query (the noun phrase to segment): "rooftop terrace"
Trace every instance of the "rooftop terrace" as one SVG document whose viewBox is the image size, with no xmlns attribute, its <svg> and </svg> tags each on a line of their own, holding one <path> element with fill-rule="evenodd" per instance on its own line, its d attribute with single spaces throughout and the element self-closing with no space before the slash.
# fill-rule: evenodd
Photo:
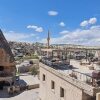
<svg viewBox="0 0 100 100">
<path fill-rule="evenodd" d="M 69 82 L 74 85 L 78 87 L 79 88 L 83 89 L 83 91 L 84 91 L 88 94 L 92 96 L 96 94 L 97 91 L 100 91 L 100 77 L 99 75 L 95 77 L 94 78 L 95 74 L 94 76 L 94 70 L 91 70 L 87 67 L 89 66 L 84 65 L 80 65 L 80 62 L 75 60 L 70 60 L 70 63 L 65 61 L 61 61 L 57 59 L 56 60 L 52 59 L 54 60 L 48 58 L 48 59 L 45 58 L 40 61 L 43 63 L 40 63 L 40 67 L 44 68 L 50 72 L 57 75 L 57 76 L 62 78 L 68 82 Z"/>
</svg>

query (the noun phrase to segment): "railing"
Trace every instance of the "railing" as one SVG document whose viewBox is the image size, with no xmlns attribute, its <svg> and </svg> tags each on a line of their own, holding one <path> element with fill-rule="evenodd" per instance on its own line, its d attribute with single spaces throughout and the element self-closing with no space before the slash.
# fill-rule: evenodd
<svg viewBox="0 0 100 100">
<path fill-rule="evenodd" d="M 98 79 L 97 81 L 95 77 L 94 79 L 92 76 L 87 75 L 87 74 L 76 71 L 69 65 L 66 65 L 64 69 L 64 66 L 62 67 L 63 66 L 59 67 L 60 66 L 58 62 L 58 64 L 56 63 L 54 64 L 53 62 L 46 60 L 42 59 L 41 62 L 46 65 L 55 69 L 60 69 L 56 71 L 61 72 L 63 72 L 65 68 L 66 72 L 66 76 L 67 75 L 73 78 L 83 82 L 94 87 L 96 87 L 100 86 L 100 82 L 98 85 L 97 83 Z M 53 66 L 56 65 L 58 66 Z M 67 64 L 67 62 L 65 63 Z"/>
</svg>

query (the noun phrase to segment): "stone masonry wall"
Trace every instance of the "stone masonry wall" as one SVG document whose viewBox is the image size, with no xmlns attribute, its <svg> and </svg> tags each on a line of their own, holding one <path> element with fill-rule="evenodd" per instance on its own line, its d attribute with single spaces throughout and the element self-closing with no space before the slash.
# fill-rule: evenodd
<svg viewBox="0 0 100 100">
<path fill-rule="evenodd" d="M 77 87 L 73 85 L 68 82 L 65 81 L 67 80 L 64 80 L 61 78 L 57 76 L 46 70 L 42 67 L 40 67 L 40 82 L 41 80 L 40 84 L 40 96 L 41 100 L 87 100 L 83 98 L 85 97 L 86 99 L 86 96 L 83 96 L 83 90 L 82 89 Z M 61 98 L 60 95 L 60 87 L 64 88 L 65 92 L 64 94 L 65 94 L 64 98 Z M 51 81 L 54 81 L 55 83 L 55 88 L 53 91 L 51 88 Z M 45 76 L 45 81 L 42 80 L 43 78 L 43 73 Z"/>
</svg>

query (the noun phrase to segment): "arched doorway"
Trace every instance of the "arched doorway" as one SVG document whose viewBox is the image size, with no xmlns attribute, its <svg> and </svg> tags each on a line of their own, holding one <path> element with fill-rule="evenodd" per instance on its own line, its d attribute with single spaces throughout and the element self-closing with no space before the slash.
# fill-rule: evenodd
<svg viewBox="0 0 100 100">
<path fill-rule="evenodd" d="M 0 66 L 0 71 L 3 71 L 4 70 L 4 66 Z"/>
<path fill-rule="evenodd" d="M 9 86 L 11 86 L 10 82 L 6 81 L 0 81 L 0 90 L 3 90 L 4 88 L 5 86 L 5 88 Z"/>
<path fill-rule="evenodd" d="M 0 90 L 3 90 L 4 81 L 0 81 Z"/>
</svg>

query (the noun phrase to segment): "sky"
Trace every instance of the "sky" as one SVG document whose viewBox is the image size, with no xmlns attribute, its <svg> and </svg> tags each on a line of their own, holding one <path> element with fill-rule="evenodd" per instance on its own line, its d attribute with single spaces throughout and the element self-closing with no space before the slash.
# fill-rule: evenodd
<svg viewBox="0 0 100 100">
<path fill-rule="evenodd" d="M 51 38 L 50 41 L 51 44 L 70 44 L 89 45 L 95 45 L 99 46 L 100 44 L 100 0 L 0 0 L 0 27 L 2 30 L 7 40 L 12 41 L 31 42 L 31 43 L 36 42 L 46 43 L 46 41 L 48 30 L 49 30 Z"/>
</svg>

